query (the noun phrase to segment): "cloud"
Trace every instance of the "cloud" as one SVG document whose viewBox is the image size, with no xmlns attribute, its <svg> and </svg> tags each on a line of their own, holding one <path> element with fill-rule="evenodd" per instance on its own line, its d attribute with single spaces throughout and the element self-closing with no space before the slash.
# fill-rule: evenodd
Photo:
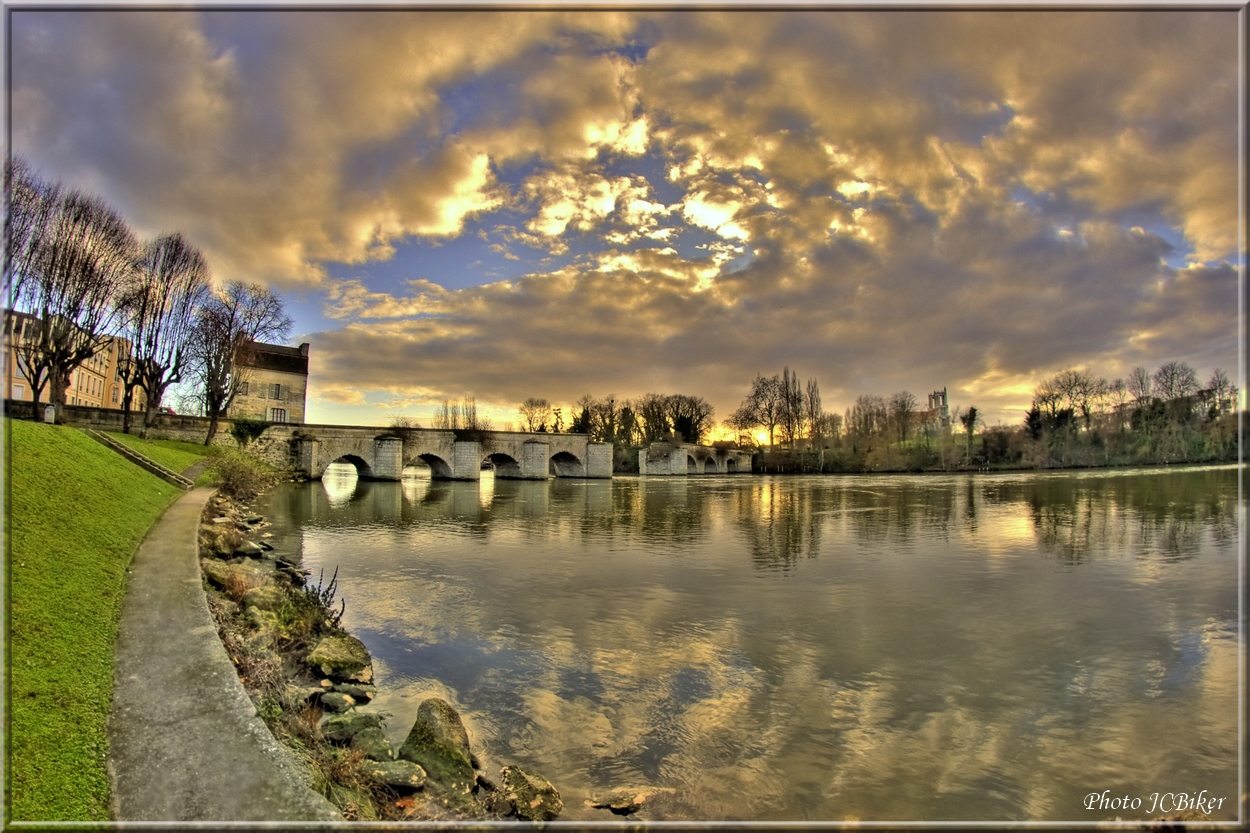
<svg viewBox="0 0 1250 833">
<path fill-rule="evenodd" d="M 1110 377 L 1175 358 L 1208 367 L 1236 365 L 1237 48 L 1235 12 L 811 12 L 138 13 L 14 13 L 13 134 L 15 148 L 57 177 L 102 191 L 147 233 L 176 227 L 206 249 L 217 276 L 319 288 L 334 327 L 308 336 L 325 360 L 317 385 L 407 385 L 506 406 L 530 395 L 569 400 L 588 392 L 682 390 L 709 398 L 722 417 L 737 405 L 753 376 L 789 366 L 820 380 L 828 407 L 845 407 L 858 393 L 950 388 L 954 400 L 1014 422 L 1035 382 L 1065 365 L 1087 366 Z M 481 238 L 476 259 L 507 263 L 506 281 L 454 291 L 409 279 L 430 272 L 405 262 L 414 247 Z"/>
</svg>

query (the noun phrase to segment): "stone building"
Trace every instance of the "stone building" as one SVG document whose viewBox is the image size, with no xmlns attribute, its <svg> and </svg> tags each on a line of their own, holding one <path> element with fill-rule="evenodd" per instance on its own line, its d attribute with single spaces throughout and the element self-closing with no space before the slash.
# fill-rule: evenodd
<svg viewBox="0 0 1250 833">
<path fill-rule="evenodd" d="M 928 396 L 928 409 L 919 415 L 921 424 L 929 433 L 949 433 L 952 426 L 946 386 L 940 391 L 935 391 Z"/>
<path fill-rule="evenodd" d="M 236 358 L 235 366 L 243 381 L 228 413 L 230 417 L 245 416 L 277 423 L 304 423 L 310 344 L 302 343 L 299 348 L 253 342 L 248 342 Z"/>
<path fill-rule="evenodd" d="M 88 406 L 121 410 L 124 391 L 119 366 L 131 356 L 131 343 L 127 340 L 116 336 L 107 338 L 101 351 L 83 363 L 71 374 L 65 400 L 65 405 Z M 18 311 L 6 310 L 4 319 L 3 344 L 6 365 L 6 398 L 19 401 L 31 401 L 33 394 L 32 386 L 22 370 L 17 349 L 21 344 L 36 338 L 41 324 L 39 317 Z M 142 389 L 136 388 L 133 395 L 132 412 L 142 412 L 147 405 Z M 46 382 L 39 401 L 47 403 L 52 398 Z"/>
</svg>

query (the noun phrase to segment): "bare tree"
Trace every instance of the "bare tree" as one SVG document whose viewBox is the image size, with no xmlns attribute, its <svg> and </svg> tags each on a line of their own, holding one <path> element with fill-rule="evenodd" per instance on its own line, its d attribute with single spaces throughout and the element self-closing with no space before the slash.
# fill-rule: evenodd
<svg viewBox="0 0 1250 833">
<path fill-rule="evenodd" d="M 815 379 L 808 379 L 806 385 L 803 403 L 803 417 L 806 424 L 808 437 L 814 439 L 822 437 L 824 433 L 824 426 L 821 419 L 823 413 L 820 393 L 818 384 Z"/>
<path fill-rule="evenodd" d="M 902 391 L 892 395 L 888 404 L 890 419 L 897 433 L 900 444 L 906 443 L 914 416 L 917 409 L 917 401 L 914 395 L 907 391 Z"/>
<path fill-rule="evenodd" d="M 551 405 L 546 399 L 538 398 L 527 398 L 519 408 L 519 413 L 527 431 L 534 432 L 547 430 L 547 421 L 551 414 Z"/>
<path fill-rule="evenodd" d="M 888 420 L 888 408 L 884 399 L 877 395 L 862 395 L 857 398 L 855 405 L 848 411 L 848 419 L 847 430 L 860 437 L 867 439 L 885 434 Z"/>
<path fill-rule="evenodd" d="M 15 354 L 38 402 L 46 383 L 59 422 L 73 371 L 105 347 L 118 310 L 116 302 L 133 269 L 137 240 L 119 214 L 97 197 L 76 190 L 60 194 L 48 207 L 45 222 L 31 226 L 24 268 L 27 272 L 17 304 L 39 319 L 33 336 L 22 341 Z"/>
<path fill-rule="evenodd" d="M 634 410 L 642 424 L 642 439 L 644 445 L 660 441 L 666 436 L 671 429 L 671 425 L 665 403 L 665 396 L 657 393 L 648 393 L 635 402 Z"/>
<path fill-rule="evenodd" d="M 246 369 L 255 342 L 285 338 L 292 324 L 276 294 L 262 285 L 233 281 L 209 296 L 197 314 L 192 336 L 190 350 L 195 369 L 196 389 L 210 422 L 205 444 L 210 444 L 218 428 L 218 421 L 225 416 L 249 375 Z"/>
<path fill-rule="evenodd" d="M 1130 393 L 1127 385 L 1123 378 L 1117 378 L 1107 385 L 1106 396 L 1112 411 L 1117 431 L 1123 430 L 1124 422 L 1124 408 L 1128 401 Z"/>
<path fill-rule="evenodd" d="M 786 366 L 780 379 L 779 394 L 780 403 L 779 424 L 782 430 L 782 436 L 783 442 L 792 447 L 800 435 L 803 415 L 803 390 L 795 374 Z"/>
<path fill-rule="evenodd" d="M 130 412 L 129 407 L 134 383 L 144 391 L 146 402 L 143 433 L 145 438 L 167 389 L 181 380 L 190 362 L 191 338 L 197 312 L 210 294 L 209 271 L 203 255 L 179 234 L 170 234 L 143 246 L 133 284 L 125 293 L 122 304 L 125 336 L 132 342 L 133 360 L 127 363 L 127 387 L 124 405 L 124 430 L 129 431 Z"/>
<path fill-rule="evenodd" d="M 778 376 L 766 377 L 758 375 L 752 383 L 752 389 L 738 410 L 745 410 L 741 417 L 753 419 L 754 424 L 765 428 L 768 432 L 770 448 L 775 445 L 775 429 L 784 419 L 785 402 L 782 381 Z"/>
<path fill-rule="evenodd" d="M 6 161 L 5 171 L 6 203 L 6 240 L 4 273 L 8 299 L 22 298 L 25 283 L 30 278 L 38 243 L 49 226 L 53 210 L 59 203 L 62 197 L 60 184 L 46 182 L 35 173 L 22 157 L 14 157 Z"/>
<path fill-rule="evenodd" d="M 1228 375 L 1220 368 L 1215 368 L 1207 384 L 1207 388 L 1211 393 L 1214 408 L 1217 414 L 1227 413 L 1235 408 L 1236 387 L 1232 385 Z"/>
<path fill-rule="evenodd" d="M 1191 395 L 1197 392 L 1199 385 L 1196 371 L 1185 362 L 1169 361 L 1160 366 L 1153 376 L 1155 391 L 1163 400 L 1172 400 Z"/>
<path fill-rule="evenodd" d="M 1141 403 L 1151 398 L 1153 394 L 1153 380 L 1149 371 L 1145 367 L 1137 366 L 1131 369 L 1126 383 L 1128 390 L 1136 402 Z"/>
</svg>

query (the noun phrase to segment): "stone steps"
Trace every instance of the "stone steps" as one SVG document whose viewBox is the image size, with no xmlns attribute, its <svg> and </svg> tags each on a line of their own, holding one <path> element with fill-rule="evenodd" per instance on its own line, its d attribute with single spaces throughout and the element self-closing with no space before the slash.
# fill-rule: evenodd
<svg viewBox="0 0 1250 833">
<path fill-rule="evenodd" d="M 185 490 L 191 490 L 194 486 L 194 482 L 165 467 L 107 435 L 106 433 L 92 429 L 82 429 L 87 435 L 153 474 L 169 483 Z"/>
</svg>

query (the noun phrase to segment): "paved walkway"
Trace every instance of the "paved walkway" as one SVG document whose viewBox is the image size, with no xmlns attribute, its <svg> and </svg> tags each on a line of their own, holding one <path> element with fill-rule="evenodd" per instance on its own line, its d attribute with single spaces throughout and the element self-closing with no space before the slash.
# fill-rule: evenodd
<svg viewBox="0 0 1250 833">
<path fill-rule="evenodd" d="M 283 822 L 342 821 L 342 817 L 327 800 L 307 787 L 302 769 L 276 741 L 260 719 L 220 641 L 202 589 L 197 547 L 198 522 L 213 489 L 196 487 L 171 506 L 147 534 L 134 560 L 115 650 L 115 691 L 109 723 L 109 767 L 113 790 L 113 818 L 118 821 L 268 821 Z"/>
</svg>

